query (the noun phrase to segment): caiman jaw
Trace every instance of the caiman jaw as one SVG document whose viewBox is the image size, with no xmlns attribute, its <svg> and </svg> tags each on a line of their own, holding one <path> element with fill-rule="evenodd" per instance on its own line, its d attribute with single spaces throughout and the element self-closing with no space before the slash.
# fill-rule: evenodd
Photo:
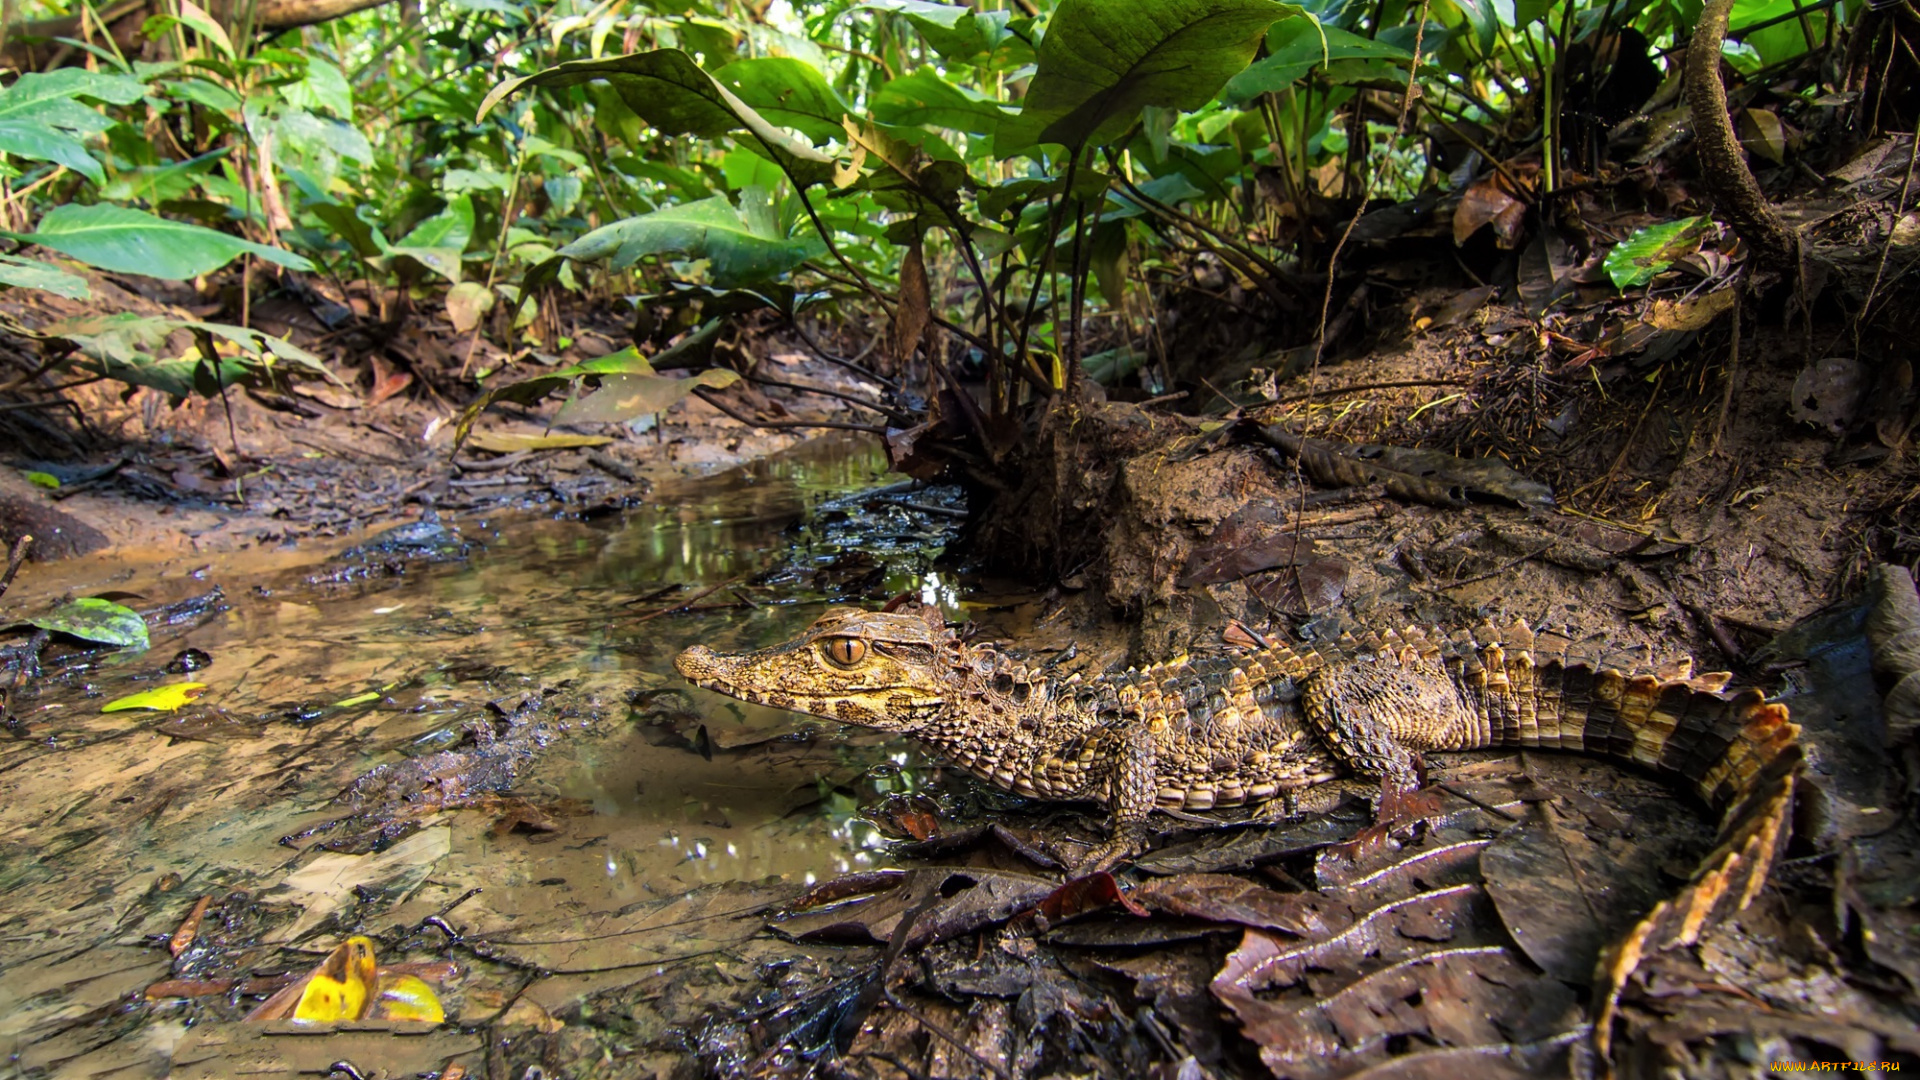
<svg viewBox="0 0 1920 1080">
<path fill-rule="evenodd" d="M 823 617 L 797 641 L 760 651 L 740 654 L 719 654 L 704 646 L 691 647 L 675 658 L 676 669 L 692 683 L 742 700 L 889 731 L 913 731 L 945 707 L 945 697 L 933 664 L 935 639 L 945 634 L 944 623 L 937 632 L 923 617 L 838 610 Z"/>
</svg>

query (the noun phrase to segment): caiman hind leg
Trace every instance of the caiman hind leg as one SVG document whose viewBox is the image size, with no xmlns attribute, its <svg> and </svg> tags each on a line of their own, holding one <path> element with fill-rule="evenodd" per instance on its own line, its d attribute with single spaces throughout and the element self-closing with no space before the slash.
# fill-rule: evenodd
<svg viewBox="0 0 1920 1080">
<path fill-rule="evenodd" d="M 1382 782 L 1375 824 L 1352 841 L 1355 851 L 1376 845 L 1394 830 L 1427 817 L 1432 811 L 1417 795 L 1424 783 L 1421 751 L 1458 746 L 1464 726 L 1471 723 L 1471 711 L 1443 670 L 1381 662 L 1358 662 L 1318 671 L 1306 680 L 1301 699 L 1302 713 L 1341 765 L 1358 776 Z"/>
</svg>

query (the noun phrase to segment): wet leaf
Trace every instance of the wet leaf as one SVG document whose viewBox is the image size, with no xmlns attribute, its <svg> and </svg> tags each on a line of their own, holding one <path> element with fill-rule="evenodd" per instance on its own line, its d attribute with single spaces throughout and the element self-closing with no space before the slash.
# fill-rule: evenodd
<svg viewBox="0 0 1920 1080">
<path fill-rule="evenodd" d="M 437 995 L 429 984 L 414 975 L 383 975 L 379 979 L 372 1014 L 373 1018 L 399 1022 L 420 1022 L 438 1024 L 445 1020 L 444 1009 Z"/>
<path fill-rule="evenodd" d="M 207 684 L 195 682 L 183 682 L 153 688 L 116 699 L 102 706 L 100 711 L 104 713 L 140 709 L 170 712 L 178 710 L 201 696 L 207 688 Z"/>
<path fill-rule="evenodd" d="M 94 598 L 77 598 L 65 602 L 40 615 L 27 618 L 25 624 L 93 642 L 143 650 L 149 648 L 149 636 L 145 622 L 137 612 L 111 601 Z"/>
<path fill-rule="evenodd" d="M 275 935 L 274 941 L 294 940 L 322 922 L 329 915 L 355 900 L 355 887 L 388 887 L 417 885 L 451 850 L 451 829 L 445 825 L 421 830 L 382 852 L 366 855 L 324 854 L 291 873 L 281 884 L 265 895 L 268 900 L 301 904 L 305 909 L 298 919 Z"/>
<path fill-rule="evenodd" d="M 377 967 L 371 939 L 356 936 L 339 946 L 309 974 L 291 1017 L 297 1023 L 333 1023 L 361 1019 L 368 1015 L 376 992 Z"/>
<path fill-rule="evenodd" d="M 1688 217 L 1641 228 L 1611 249 L 1603 261 L 1603 266 L 1616 287 L 1623 290 L 1645 285 L 1698 245 L 1701 217 Z"/>
<path fill-rule="evenodd" d="M 609 436 L 569 434 L 550 434 L 542 435 L 502 432 L 474 432 L 466 439 L 466 445 L 491 453 L 506 454 L 532 450 L 563 449 L 601 446 L 615 441 Z"/>
<path fill-rule="evenodd" d="M 555 423 L 615 423 L 663 411 L 687 397 L 697 388 L 723 389 L 739 381 L 739 373 L 723 368 L 712 368 L 689 377 L 679 378 L 649 374 L 609 375 L 602 377 L 600 389 L 563 405 L 555 416 Z"/>
<path fill-rule="evenodd" d="M 1051 923 L 1063 922 L 1091 911 L 1117 906 L 1136 916 L 1144 917 L 1149 913 L 1125 894 L 1110 873 L 1102 871 L 1071 880 L 1047 895 L 1037 906 L 1037 910 Z"/>
</svg>

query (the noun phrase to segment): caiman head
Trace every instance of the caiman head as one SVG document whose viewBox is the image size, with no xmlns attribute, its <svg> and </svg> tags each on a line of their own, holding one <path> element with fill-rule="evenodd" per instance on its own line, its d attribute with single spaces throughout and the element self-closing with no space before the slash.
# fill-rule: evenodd
<svg viewBox="0 0 1920 1080">
<path fill-rule="evenodd" d="M 914 611 L 872 612 L 853 609 L 832 609 L 794 641 L 759 651 L 737 654 L 719 654 L 702 645 L 687 649 L 674 660 L 679 673 L 697 685 L 747 701 L 889 731 L 912 732 L 940 714 L 959 687 L 967 664 L 966 647 L 948 630 L 938 607 L 920 606 Z"/>
</svg>

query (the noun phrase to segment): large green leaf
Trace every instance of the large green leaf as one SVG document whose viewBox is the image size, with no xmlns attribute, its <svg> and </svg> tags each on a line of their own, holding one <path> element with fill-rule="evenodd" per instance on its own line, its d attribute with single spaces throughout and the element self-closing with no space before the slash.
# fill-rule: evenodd
<svg viewBox="0 0 1920 1080">
<path fill-rule="evenodd" d="M 612 269 L 621 269 L 650 254 L 673 253 L 710 260 L 713 281 L 723 289 L 760 282 L 786 272 L 826 250 L 818 235 L 787 236 L 779 229 L 770 204 L 745 199 L 737 209 L 723 195 L 706 199 L 672 206 L 604 226 L 561 249 L 562 256 L 579 261 L 609 260 Z"/>
<path fill-rule="evenodd" d="M 1137 0 L 1128 4 L 1105 0 L 1061 0 L 1039 49 L 1038 69 L 1024 101 L 1021 116 L 1002 131 L 996 153 L 1005 157 L 1043 143 L 1075 148 L 1112 141 L 1133 124 L 1145 106 L 1192 110 L 1203 106 L 1253 59 L 1268 26 L 1284 16 L 1301 14 L 1304 8 L 1274 0 Z"/>
<path fill-rule="evenodd" d="M 786 56 L 738 60 L 715 71 L 711 77 L 771 123 L 800 131 L 817 144 L 840 138 L 849 107 L 812 65 Z"/>
<path fill-rule="evenodd" d="M 310 261 L 289 252 L 238 238 L 200 226 L 164 219 L 136 209 L 107 205 L 82 206 L 67 204 L 48 211 L 33 234 L 4 233 L 12 238 L 38 244 L 103 269 L 172 280 L 184 280 L 210 272 L 247 253 L 288 268 L 305 271 L 314 269 Z"/>
<path fill-rule="evenodd" d="M 1367 38 L 1336 28 L 1321 26 L 1309 16 L 1285 19 L 1273 27 L 1268 36 L 1269 55 L 1234 76 L 1219 95 L 1223 103 L 1234 107 L 1243 104 L 1263 93 L 1284 90 L 1316 68 L 1348 59 L 1383 59 L 1410 63 L 1412 53 L 1395 45 Z"/>
<path fill-rule="evenodd" d="M 113 121 L 73 99 L 83 96 L 114 104 L 125 105 L 140 100 L 146 91 L 143 83 L 128 77 L 87 71 L 77 68 L 63 68 L 51 73 L 28 73 L 0 92 L 0 120 L 16 120 L 65 129 L 85 135 L 102 132 L 113 125 Z"/>
<path fill-rule="evenodd" d="M 0 90 L 0 152 L 28 160 L 49 161 L 80 173 L 99 185 L 106 179 L 99 163 L 87 151 L 80 138 L 104 132 L 113 122 L 73 98 L 84 96 L 117 104 L 127 104 L 140 99 L 144 91 L 143 83 L 127 77 L 90 72 L 77 68 L 65 68 L 48 74 L 30 73 L 22 76 L 11 86 Z"/>
<path fill-rule="evenodd" d="M 793 171 L 803 162 L 816 166 L 808 175 L 822 179 L 831 158 L 787 134 L 699 66 L 687 53 L 674 48 L 605 59 L 570 61 L 531 76 L 512 78 L 496 86 L 483 101 L 476 117 L 482 119 L 497 103 L 523 87 L 567 87 L 598 79 L 610 82 L 630 109 L 667 136 L 690 135 L 711 139 L 742 129 L 749 131 L 776 161 Z"/>
<path fill-rule="evenodd" d="M 994 135 L 1002 123 L 1014 115 L 988 96 L 946 81 L 932 67 L 921 67 L 908 74 L 887 82 L 872 96 L 871 111 L 874 119 L 890 125 L 942 127 L 979 135 Z"/>
</svg>

